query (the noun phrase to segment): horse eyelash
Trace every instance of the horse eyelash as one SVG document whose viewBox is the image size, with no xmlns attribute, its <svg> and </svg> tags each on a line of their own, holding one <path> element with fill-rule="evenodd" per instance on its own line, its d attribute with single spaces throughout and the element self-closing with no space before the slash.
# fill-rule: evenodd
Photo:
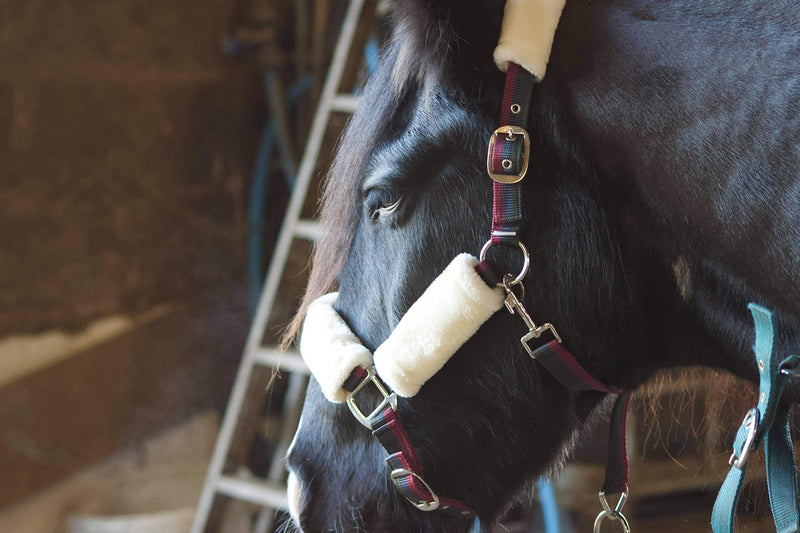
<svg viewBox="0 0 800 533">
<path fill-rule="evenodd" d="M 365 205 L 368 211 L 371 220 L 376 221 L 382 216 L 390 215 L 397 211 L 403 200 L 404 196 L 389 189 L 384 189 L 374 188 L 367 191 L 365 198 Z"/>
</svg>

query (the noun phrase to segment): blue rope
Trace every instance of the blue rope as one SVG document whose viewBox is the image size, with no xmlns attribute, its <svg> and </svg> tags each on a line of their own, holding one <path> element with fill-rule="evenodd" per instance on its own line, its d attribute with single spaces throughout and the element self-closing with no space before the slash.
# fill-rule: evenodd
<svg viewBox="0 0 800 533">
<path fill-rule="evenodd" d="M 269 120 L 265 126 L 262 134 L 252 175 L 248 217 L 249 229 L 247 249 L 247 275 L 250 310 L 252 314 L 257 307 L 261 292 L 264 275 L 262 265 L 264 223 L 263 212 L 268 199 L 269 165 L 276 140 L 275 124 L 274 120 Z M 313 77 L 307 75 L 291 85 L 287 92 L 285 104 L 288 108 L 296 102 L 302 95 L 309 90 L 313 82 Z M 292 190 L 295 176 L 283 173 L 288 187 Z M 264 75 L 265 88 L 267 78 L 275 73 L 266 71 Z M 272 98 L 269 92 L 265 92 L 266 99 Z"/>
<path fill-rule="evenodd" d="M 554 489 L 551 482 L 545 479 L 540 479 L 538 486 L 538 490 L 543 519 L 544 525 L 545 533 L 560 533 L 559 511 Z"/>
<path fill-rule="evenodd" d="M 479 520 L 476 516 L 471 530 L 470 533 L 481 533 L 481 525 Z"/>
</svg>

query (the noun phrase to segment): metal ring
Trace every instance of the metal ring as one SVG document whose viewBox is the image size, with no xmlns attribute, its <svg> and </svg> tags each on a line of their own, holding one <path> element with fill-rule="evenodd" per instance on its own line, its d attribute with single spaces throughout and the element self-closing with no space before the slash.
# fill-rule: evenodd
<svg viewBox="0 0 800 533">
<path fill-rule="evenodd" d="M 613 511 L 609 514 L 606 510 L 602 510 L 598 515 L 595 520 L 593 527 L 593 533 L 600 533 L 602 521 L 608 516 L 612 520 L 618 520 L 620 523 L 624 533 L 630 533 L 631 529 L 629 523 L 627 519 L 621 512 L 617 511 Z"/>
<path fill-rule="evenodd" d="M 524 262 L 520 272 L 508 285 L 515 285 L 521 283 L 528 271 L 530 263 L 530 257 L 527 249 L 521 241 L 517 241 L 517 244 L 523 254 Z M 494 244 L 490 238 L 482 247 L 479 254 L 479 261 L 483 262 L 489 249 Z M 502 284 L 498 284 L 498 286 L 502 286 Z"/>
</svg>

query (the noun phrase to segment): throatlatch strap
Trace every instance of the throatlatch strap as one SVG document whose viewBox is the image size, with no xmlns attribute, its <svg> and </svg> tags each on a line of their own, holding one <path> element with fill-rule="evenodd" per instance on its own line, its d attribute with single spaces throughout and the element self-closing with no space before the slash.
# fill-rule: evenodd
<svg viewBox="0 0 800 533">
<path fill-rule="evenodd" d="M 759 400 L 757 406 L 748 413 L 738 431 L 733 445 L 732 466 L 720 490 L 712 512 L 712 528 L 715 533 L 730 533 L 734 531 L 735 512 L 746 473 L 749 454 L 756 450 L 763 438 L 765 442 L 767 477 L 770 502 L 777 533 L 792 533 L 800 531 L 800 511 L 797 500 L 797 484 L 792 444 L 789 432 L 789 410 L 787 405 L 781 403 L 781 397 L 790 377 L 781 371 L 796 371 L 800 358 L 796 355 L 784 358 L 774 350 L 772 314 L 769 310 L 752 303 L 747 307 L 751 310 L 755 324 L 755 339 L 754 351 L 760 378 Z"/>
<path fill-rule="evenodd" d="M 580 364 L 575 357 L 563 345 L 556 340 L 552 340 L 533 351 L 533 358 L 545 367 L 552 376 L 562 385 L 571 390 L 593 390 L 608 393 L 619 394 L 622 390 L 607 386 L 591 376 Z"/>
<path fill-rule="evenodd" d="M 610 422 L 608 446 L 608 454 L 602 490 L 607 496 L 627 492 L 629 471 L 626 432 L 627 413 L 631 395 L 630 391 L 618 394 L 613 408 Z"/>
<path fill-rule="evenodd" d="M 517 245 L 518 235 L 522 221 L 521 183 L 506 184 L 495 181 L 493 185 L 494 200 L 491 239 L 493 244 L 504 244 Z M 508 68 L 499 123 L 502 126 L 510 125 L 524 128 L 527 124 L 531 95 L 536 82 L 536 77 L 515 63 L 510 63 Z M 512 140 L 500 135 L 496 140 L 489 158 L 491 173 L 510 175 L 520 174 L 525 156 L 523 136 L 518 135 Z M 504 166 L 503 161 L 511 162 Z"/>
</svg>

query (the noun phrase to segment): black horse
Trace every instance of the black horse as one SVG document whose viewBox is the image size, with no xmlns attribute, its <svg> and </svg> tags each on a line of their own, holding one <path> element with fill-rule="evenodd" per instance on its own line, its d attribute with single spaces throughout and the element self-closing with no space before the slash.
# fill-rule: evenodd
<svg viewBox="0 0 800 533">
<path fill-rule="evenodd" d="M 533 93 L 529 122 L 532 144 L 531 165 L 524 183 L 525 218 L 522 237 L 532 255 L 525 304 L 537 322 L 552 322 L 582 365 L 600 381 L 629 391 L 661 369 L 694 364 L 724 369 L 752 381 L 758 376 L 752 356 L 753 327 L 746 303 L 757 302 L 776 311 L 777 348 L 788 352 L 800 346 L 800 5 L 793 0 L 743 1 L 568 0 L 559 25 L 546 77 Z M 367 347 L 374 350 L 387 336 L 407 309 L 458 252 L 477 252 L 488 236 L 491 216 L 491 182 L 485 171 L 486 146 L 500 107 L 504 77 L 491 60 L 503 14 L 503 0 L 413 0 L 392 6 L 393 36 L 346 132 L 325 193 L 322 216 L 327 232 L 317 246 L 307 302 L 339 284 L 338 310 Z M 398 410 L 421 457 L 427 480 L 439 494 L 459 499 L 474 508 L 486 528 L 540 476 L 560 467 L 585 423 L 605 410 L 602 392 L 568 392 L 524 352 L 517 339 L 525 332 L 519 319 L 501 310 L 412 399 L 400 401 Z M 384 449 L 341 405 L 328 403 L 312 380 L 298 433 L 287 462 L 299 483 L 299 519 L 304 531 L 464 532 L 470 522 L 413 508 L 397 494 L 387 474 Z M 519 271 L 517 250 L 495 246 L 492 260 L 510 273 Z"/>
</svg>

